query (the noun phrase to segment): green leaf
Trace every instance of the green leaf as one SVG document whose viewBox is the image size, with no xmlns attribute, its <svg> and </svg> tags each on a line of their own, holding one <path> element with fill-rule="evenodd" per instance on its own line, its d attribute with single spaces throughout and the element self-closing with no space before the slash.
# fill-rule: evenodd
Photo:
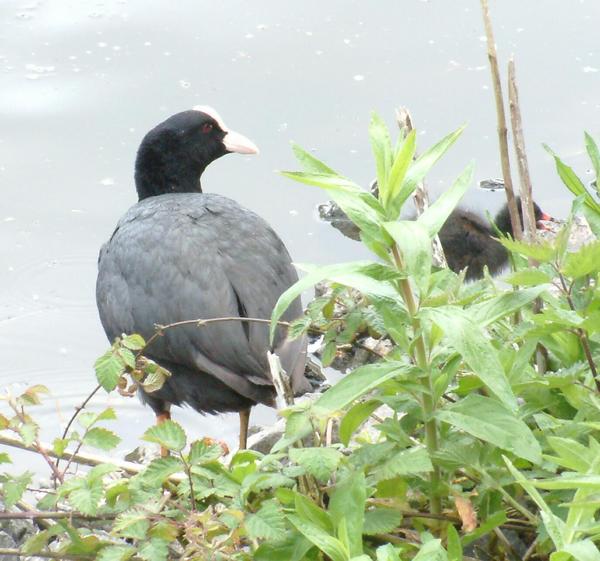
<svg viewBox="0 0 600 561">
<path fill-rule="evenodd" d="M 195 441 L 190 445 L 189 463 L 192 465 L 203 465 L 217 461 L 223 454 L 223 450 L 220 444 L 214 443 L 209 443 L 202 441 Z"/>
<path fill-rule="evenodd" d="M 401 512 L 393 508 L 381 507 L 375 507 L 365 512 L 363 533 L 366 535 L 373 535 L 390 533 L 400 526 L 403 517 Z"/>
<path fill-rule="evenodd" d="M 247 515 L 245 519 L 245 527 L 251 539 L 265 539 L 272 542 L 279 541 L 285 536 L 285 518 L 282 511 L 274 501 L 268 501 L 263 503 L 260 509 L 254 514 Z"/>
<path fill-rule="evenodd" d="M 421 293 L 425 293 L 429 284 L 429 279 L 431 271 L 432 257 L 432 251 L 431 240 L 427 231 L 418 221 L 399 221 L 397 222 L 386 222 L 383 226 L 393 239 L 400 251 L 405 269 L 403 273 L 412 278 L 419 288 Z"/>
<path fill-rule="evenodd" d="M 153 459 L 151 462 L 142 473 L 141 477 L 149 486 L 157 487 L 163 484 L 172 474 L 184 471 L 184 467 L 180 459 L 171 456 Z"/>
<path fill-rule="evenodd" d="M 363 544 L 362 539 L 364 520 L 364 514 L 366 499 L 366 483 L 364 473 L 360 472 L 350 472 L 346 477 L 337 483 L 331 495 L 329 506 L 329 512 L 335 523 L 338 528 L 343 519 L 346 524 L 348 549 L 350 557 L 361 555 L 363 552 Z"/>
<path fill-rule="evenodd" d="M 2 496 L 5 509 L 10 509 L 20 500 L 27 487 L 32 481 L 33 474 L 28 471 L 17 476 L 11 476 L 7 475 L 2 487 Z"/>
<path fill-rule="evenodd" d="M 444 332 L 451 346 L 462 356 L 464 360 L 485 385 L 508 407 L 515 411 L 517 407 L 517 403 L 499 358 L 497 351 L 486 336 L 481 327 L 472 320 L 469 313 L 456 307 L 439 308 L 426 310 L 427 317 L 438 325 Z"/>
<path fill-rule="evenodd" d="M 343 456 L 341 452 L 333 448 L 291 448 L 289 451 L 290 460 L 300 465 L 310 474 L 322 482 L 326 482 L 337 468 Z"/>
<path fill-rule="evenodd" d="M 384 545 L 377 548 L 376 553 L 377 561 L 400 561 L 400 556 L 398 552 L 390 543 Z"/>
<path fill-rule="evenodd" d="M 305 561 L 305 555 L 314 545 L 301 534 L 295 530 L 288 533 L 285 537 L 285 541 L 274 545 L 267 542 L 262 543 L 254 553 L 254 561 Z"/>
<path fill-rule="evenodd" d="M 344 548 L 342 544 L 339 540 L 325 532 L 319 527 L 294 515 L 289 514 L 287 518 L 294 526 L 301 533 L 320 550 L 330 557 L 332 561 L 348 561 L 349 557 L 348 553 Z"/>
<path fill-rule="evenodd" d="M 534 269 L 528 269 L 517 271 L 503 278 L 504 281 L 512 285 L 529 286 L 533 286 L 550 283 L 552 282 L 552 278 L 542 270 L 536 268 Z"/>
<path fill-rule="evenodd" d="M 389 132 L 387 127 L 381 118 L 376 112 L 371 113 L 371 119 L 369 127 L 369 135 L 372 151 L 374 155 L 377 173 L 377 180 L 381 201 L 387 201 L 389 197 L 388 192 L 388 178 L 392 165 L 392 147 Z"/>
<path fill-rule="evenodd" d="M 447 561 L 448 559 L 447 555 L 439 539 L 432 539 L 422 546 L 417 554 L 413 557 L 413 561 Z"/>
<path fill-rule="evenodd" d="M 337 346 L 335 341 L 329 341 L 325 346 L 321 354 L 321 360 L 323 367 L 327 367 L 331 365 L 336 356 L 337 350 Z"/>
<path fill-rule="evenodd" d="M 542 263 L 549 263 L 556 257 L 556 250 L 551 241 L 539 240 L 533 243 L 522 241 L 513 240 L 509 238 L 500 238 L 500 243 L 510 251 L 536 260 Z"/>
<path fill-rule="evenodd" d="M 500 319 L 508 316 L 521 309 L 543 293 L 547 288 L 543 286 L 536 286 L 530 288 L 514 291 L 506 292 L 474 305 L 469 308 L 468 313 L 473 322 L 483 327 L 488 325 Z"/>
<path fill-rule="evenodd" d="M 506 513 L 502 510 L 495 513 L 488 517 L 484 522 L 479 525 L 479 527 L 472 532 L 464 536 L 461 541 L 464 548 L 481 537 L 491 532 L 495 528 L 505 523 L 507 519 Z"/>
<path fill-rule="evenodd" d="M 30 536 L 20 547 L 20 551 L 25 554 L 34 554 L 38 553 L 47 547 L 50 536 L 49 531 L 45 530 L 43 531 L 39 531 Z"/>
<path fill-rule="evenodd" d="M 589 539 L 585 539 L 577 542 L 565 544 L 561 550 L 573 556 L 576 561 L 600 561 L 600 552 L 595 544 Z"/>
<path fill-rule="evenodd" d="M 304 171 L 322 174 L 337 175 L 339 174 L 329 167 L 310 153 L 295 143 L 292 143 L 292 149 L 298 161 L 304 170 Z"/>
<path fill-rule="evenodd" d="M 97 359 L 94 366 L 98 383 L 108 392 L 114 390 L 120 377 L 125 372 L 125 366 L 121 358 L 114 353 L 112 348 L 103 355 Z"/>
<path fill-rule="evenodd" d="M 144 339 L 141 335 L 137 334 L 131 334 L 125 336 L 121 341 L 122 345 L 128 349 L 135 351 L 140 350 L 147 344 Z"/>
<path fill-rule="evenodd" d="M 395 203 L 398 196 L 407 172 L 413 160 L 416 148 L 416 130 L 412 130 L 403 142 L 393 162 L 389 176 L 385 193 L 382 192 L 380 185 L 380 198 L 389 218 L 394 220 L 398 218 L 398 214 L 400 207 Z"/>
<path fill-rule="evenodd" d="M 142 510 L 132 510 L 120 514 L 115 521 L 113 528 L 113 532 L 117 532 L 123 537 L 144 540 L 147 536 L 148 531 L 150 524 L 147 518 L 147 513 Z"/>
<path fill-rule="evenodd" d="M 396 197 L 395 198 L 391 216 L 401 208 L 404 203 L 414 191 L 419 183 L 423 180 L 433 166 L 446 152 L 454 143 L 462 133 L 464 129 L 464 126 L 446 136 L 432 147 L 427 150 L 412 164 L 407 172 L 403 183 Z"/>
<path fill-rule="evenodd" d="M 4 452 L 0 452 L 0 464 L 7 463 L 12 463 L 12 461 L 8 453 Z"/>
<path fill-rule="evenodd" d="M 101 549 L 96 558 L 96 561 L 124 561 L 132 557 L 135 553 L 135 548 L 128 546 L 114 545 L 110 545 L 105 547 Z"/>
<path fill-rule="evenodd" d="M 272 313 L 270 335 L 273 339 L 277 326 L 275 322 L 279 320 L 291 303 L 306 290 L 325 279 L 354 288 L 368 296 L 375 296 L 392 300 L 400 300 L 399 296 L 395 288 L 389 281 L 398 277 L 398 273 L 393 269 L 384 265 L 368 261 L 360 261 L 319 267 L 306 267 L 309 272 L 281 295 Z"/>
<path fill-rule="evenodd" d="M 68 500 L 75 510 L 79 511 L 83 514 L 92 516 L 97 513 L 98 507 L 103 495 L 103 485 L 101 479 L 90 481 L 86 478 L 80 478 L 75 480 L 71 480 L 71 488 L 68 496 Z"/>
<path fill-rule="evenodd" d="M 184 431 L 179 424 L 171 420 L 166 420 L 148 429 L 144 434 L 142 438 L 149 442 L 154 442 L 170 450 L 179 451 L 183 450 L 186 444 L 186 436 Z"/>
<path fill-rule="evenodd" d="M 331 518 L 328 512 L 319 507 L 307 497 L 296 492 L 293 492 L 296 515 L 308 522 L 318 525 L 326 533 L 332 534 L 334 530 L 334 526 Z"/>
<path fill-rule="evenodd" d="M 431 206 L 424 211 L 422 215 L 418 217 L 417 222 L 427 230 L 431 238 L 437 234 L 471 185 L 473 180 L 474 164 L 470 163 L 463 171 L 450 187 L 441 194 Z"/>
<path fill-rule="evenodd" d="M 390 457 L 376 468 L 373 475 L 379 480 L 385 480 L 394 478 L 399 475 L 404 475 L 425 473 L 433 471 L 433 467 L 426 449 L 422 447 L 415 447 L 409 449 L 401 450 Z"/>
<path fill-rule="evenodd" d="M 330 414 L 341 409 L 385 382 L 396 377 L 409 376 L 415 368 L 402 362 L 389 361 L 361 366 L 345 376 L 326 392 L 314 403 L 313 407 L 324 414 Z"/>
<path fill-rule="evenodd" d="M 370 401 L 360 402 L 351 407 L 344 416 L 340 424 L 339 433 L 340 441 L 347 447 L 353 434 L 358 428 L 377 408 L 381 406 L 380 402 L 376 400 L 368 400 Z"/>
<path fill-rule="evenodd" d="M 478 438 L 491 443 L 520 457 L 528 460 L 535 464 L 541 463 L 541 448 L 528 426 L 524 422 L 517 418 L 513 412 L 501 403 L 493 399 L 472 393 L 465 398 L 438 411 L 436 415 L 439 419 Z"/>
<path fill-rule="evenodd" d="M 139 554 L 145 561 L 166 561 L 169 557 L 169 548 L 168 550 L 169 541 L 158 537 L 151 537 L 150 539 L 145 541 L 139 545 Z"/>
<path fill-rule="evenodd" d="M 595 175 L 597 180 L 600 180 L 600 152 L 596 143 L 592 137 L 586 131 L 584 134 L 586 150 L 589 156 L 593 166 Z M 598 184 L 596 188 L 598 190 L 600 187 Z"/>
<path fill-rule="evenodd" d="M 448 555 L 449 561 L 463 561 L 463 550 L 460 538 L 458 532 L 452 524 L 448 524 L 447 529 L 447 545 Z"/>
<path fill-rule="evenodd" d="M 38 425 L 32 422 L 28 422 L 19 426 L 18 429 L 19 434 L 21 437 L 25 446 L 30 447 L 34 443 L 38 433 L 39 429 Z"/>
<path fill-rule="evenodd" d="M 83 439 L 84 444 L 106 451 L 110 450 L 117 446 L 120 442 L 121 438 L 111 431 L 107 429 L 98 427 L 94 427 L 87 432 Z"/>
<path fill-rule="evenodd" d="M 562 273 L 567 276 L 573 278 L 578 278 L 597 271 L 600 260 L 600 239 L 588 244 L 584 245 L 576 252 L 567 253 L 565 260 L 561 268 Z"/>
</svg>

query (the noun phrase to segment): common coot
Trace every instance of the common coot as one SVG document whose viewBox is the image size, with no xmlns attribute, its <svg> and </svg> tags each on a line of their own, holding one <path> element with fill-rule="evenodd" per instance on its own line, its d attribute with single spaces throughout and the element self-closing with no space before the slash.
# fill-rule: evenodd
<svg viewBox="0 0 600 561">
<path fill-rule="evenodd" d="M 439 236 L 449 268 L 457 273 L 466 268 L 466 279 L 475 280 L 483 277 L 484 266 L 488 267 L 490 274 L 494 275 L 500 273 L 508 264 L 508 253 L 504 246 L 494 239 L 495 234 L 488 222 L 472 212 L 460 208 L 453 211 L 439 232 Z M 495 224 L 501 232 L 512 236 L 513 232 L 507 204 L 505 204 L 495 217 Z M 539 228 L 544 228 L 540 221 L 553 219 L 545 213 L 534 202 L 534 210 L 536 222 Z M 522 215 L 520 199 L 516 199 L 521 221 Z"/>
<path fill-rule="evenodd" d="M 280 295 L 299 279 L 282 241 L 262 218 L 227 197 L 202 192 L 200 177 L 210 162 L 228 153 L 254 154 L 259 151 L 249 139 L 228 129 L 213 108 L 197 107 L 171 116 L 146 134 L 138 151 L 135 166 L 135 180 L 139 201 L 120 220 L 110 239 L 100 250 L 96 294 L 100 319 L 110 341 L 124 333 L 139 333 L 147 339 L 155 332 L 156 326 L 197 318 L 242 317 L 268 319 Z M 304 374 L 307 339 L 287 340 L 283 329 L 279 327 L 272 349 L 269 344 L 268 325 L 249 322 L 230 321 L 213 323 L 204 327 L 188 326 L 168 329 L 148 346 L 144 354 L 171 372 L 161 389 L 151 393 L 141 392 L 141 399 L 154 410 L 158 421 L 170 417 L 170 405 L 188 405 L 201 413 L 240 412 L 240 448 L 245 448 L 250 407 L 258 403 L 274 406 L 276 395 L 269 371 L 267 351 L 271 349 L 279 355 L 284 368 L 290 376 L 292 388 L 297 393 L 310 388 Z M 291 321 L 302 314 L 301 302 L 296 299 L 281 319 Z"/>
</svg>

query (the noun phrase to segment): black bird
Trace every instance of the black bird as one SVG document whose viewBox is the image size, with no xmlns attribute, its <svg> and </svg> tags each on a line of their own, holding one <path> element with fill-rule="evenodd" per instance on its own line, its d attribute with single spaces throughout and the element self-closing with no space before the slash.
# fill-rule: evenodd
<svg viewBox="0 0 600 561">
<path fill-rule="evenodd" d="M 473 280 L 482 278 L 484 266 L 488 267 L 490 274 L 495 275 L 502 271 L 508 264 L 508 252 L 499 242 L 492 238 L 496 236 L 488 222 L 475 214 L 463 209 L 457 209 L 452 212 L 439 232 L 439 236 L 449 268 L 458 273 L 467 267 L 466 279 Z M 508 207 L 506 203 L 496 216 L 495 221 L 497 228 L 505 234 L 513 235 Z M 546 214 L 534 202 L 534 210 L 537 228 L 545 229 L 539 221 L 553 219 Z M 516 199 L 520 216 L 522 221 L 522 213 L 520 199 Z"/>
<path fill-rule="evenodd" d="M 262 218 L 229 198 L 201 192 L 200 176 L 211 162 L 228 153 L 254 154 L 259 151 L 249 139 L 228 129 L 213 108 L 197 107 L 171 116 L 146 134 L 138 151 L 135 166 L 135 180 L 139 201 L 122 217 L 110 239 L 100 250 L 96 294 L 100 319 L 109 340 L 126 333 L 139 333 L 147 339 L 155 332 L 155 326 L 196 318 L 243 317 L 268 319 L 280 295 L 299 279 L 283 242 Z M 269 349 L 268 325 L 249 322 L 229 321 L 214 323 L 203 327 L 187 326 L 168 329 L 146 349 L 145 354 L 172 373 L 161 389 L 151 393 L 141 392 L 141 399 L 154 410 L 158 422 L 170 417 L 170 405 L 188 405 L 201 413 L 240 412 L 240 448 L 245 448 L 250 407 L 258 403 L 274 406 L 276 396 L 266 357 Z M 304 376 L 306 339 L 286 340 L 284 331 L 279 328 L 273 347 L 291 378 L 292 389 L 298 393 L 310 387 Z M 296 299 L 282 319 L 290 321 L 302 314 L 301 302 Z"/>
</svg>

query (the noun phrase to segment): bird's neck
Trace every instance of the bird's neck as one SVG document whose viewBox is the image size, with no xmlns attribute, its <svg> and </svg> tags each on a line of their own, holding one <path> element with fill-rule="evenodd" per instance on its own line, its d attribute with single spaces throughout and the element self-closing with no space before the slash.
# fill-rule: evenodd
<svg viewBox="0 0 600 561">
<path fill-rule="evenodd" d="M 206 166 L 192 160 L 182 160 L 170 157 L 171 151 L 163 147 L 147 146 L 139 149 L 135 166 L 135 182 L 139 200 L 154 196 L 170 193 L 202 193 L 200 180 Z"/>
</svg>

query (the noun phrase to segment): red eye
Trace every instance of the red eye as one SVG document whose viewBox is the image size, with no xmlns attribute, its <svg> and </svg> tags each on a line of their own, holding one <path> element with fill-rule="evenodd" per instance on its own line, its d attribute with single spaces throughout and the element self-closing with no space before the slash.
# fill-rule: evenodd
<svg viewBox="0 0 600 561">
<path fill-rule="evenodd" d="M 201 128 L 202 132 L 202 133 L 206 134 L 212 131 L 213 127 L 214 126 L 210 123 L 204 123 Z"/>
</svg>

